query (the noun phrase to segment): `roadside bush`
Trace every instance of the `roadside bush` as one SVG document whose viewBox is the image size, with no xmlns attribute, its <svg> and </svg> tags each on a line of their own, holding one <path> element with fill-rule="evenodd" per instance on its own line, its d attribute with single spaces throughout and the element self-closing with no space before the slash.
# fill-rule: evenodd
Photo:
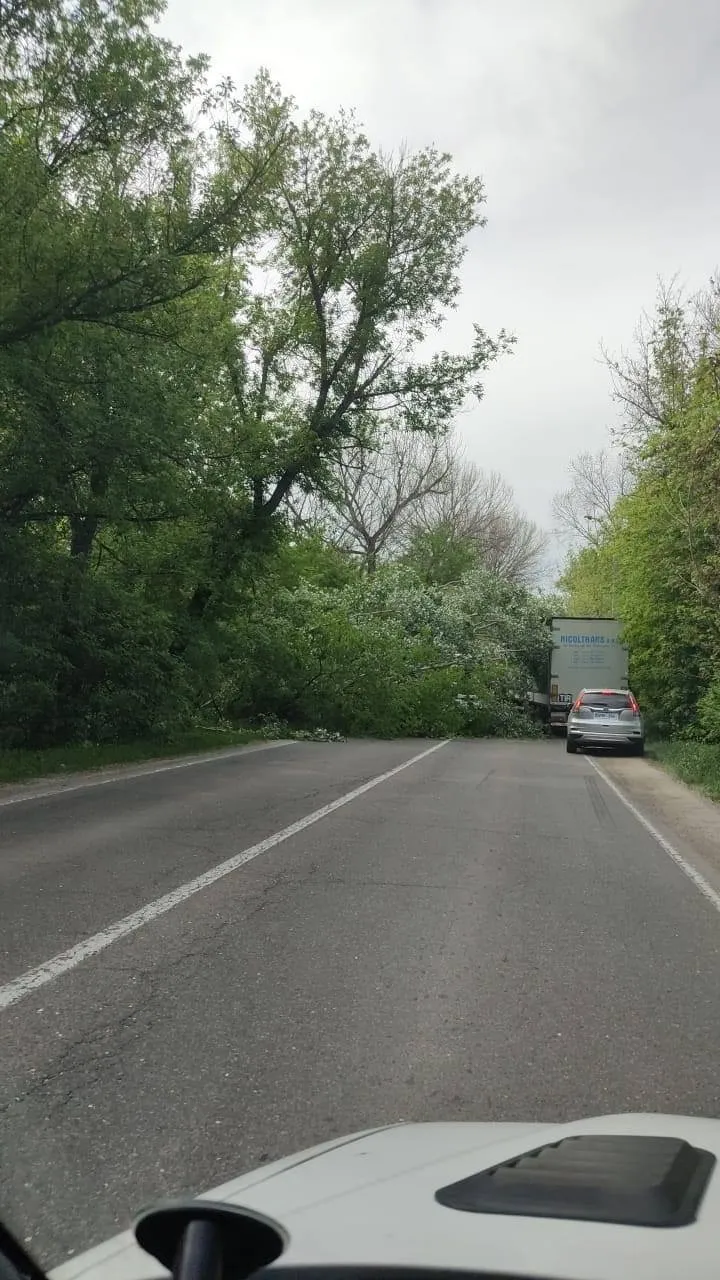
<svg viewBox="0 0 720 1280">
<path fill-rule="evenodd" d="M 191 717 L 190 693 L 184 665 L 170 656 L 171 633 L 165 617 L 134 594 L 100 576 L 86 576 L 59 560 L 54 564 L 42 563 L 43 581 L 33 583 L 38 597 L 19 592 L 0 639 L 0 746 L 40 748 L 57 743 L 105 743 L 145 738 L 188 723 Z"/>
<path fill-rule="evenodd" d="M 698 703 L 698 728 L 704 739 L 709 743 L 720 743 L 720 676 L 716 676 L 710 684 L 707 690 Z"/>
<path fill-rule="evenodd" d="M 325 730 L 333 735 L 390 737 L 514 735 L 530 731 L 522 700 L 549 639 L 540 600 L 477 569 L 451 587 L 426 586 L 408 567 L 391 566 L 370 576 L 340 574 L 334 563 L 322 586 L 290 573 L 287 547 L 278 574 L 272 562 L 239 588 L 230 610 L 203 625 L 178 627 L 176 610 L 144 594 L 130 573 L 86 573 L 39 540 L 28 560 L 28 577 L 9 579 L 0 573 L 0 595 L 10 602 L 0 634 L 0 747 L 38 749 L 57 744 L 110 744 L 167 737 L 194 726 L 282 725 L 293 731 Z M 40 593 L 30 587 L 42 580 Z"/>
<path fill-rule="evenodd" d="M 652 754 L 661 764 L 682 781 L 703 791 L 713 800 L 720 801 L 720 743 L 674 741 L 655 744 L 651 747 Z"/>
</svg>

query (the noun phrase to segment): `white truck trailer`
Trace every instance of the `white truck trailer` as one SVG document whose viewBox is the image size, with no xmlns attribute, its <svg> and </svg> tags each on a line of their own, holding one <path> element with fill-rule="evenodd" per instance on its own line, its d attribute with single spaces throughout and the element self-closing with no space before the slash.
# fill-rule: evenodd
<svg viewBox="0 0 720 1280">
<path fill-rule="evenodd" d="M 551 619 L 552 642 L 548 699 L 550 729 L 561 730 L 565 728 L 569 708 L 583 688 L 628 689 L 628 649 L 620 641 L 621 623 L 613 618 L 555 617 Z"/>
</svg>

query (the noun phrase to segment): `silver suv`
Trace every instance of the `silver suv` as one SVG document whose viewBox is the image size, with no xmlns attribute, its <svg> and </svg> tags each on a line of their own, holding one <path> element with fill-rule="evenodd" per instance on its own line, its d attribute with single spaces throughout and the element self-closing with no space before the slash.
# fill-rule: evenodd
<svg viewBox="0 0 720 1280">
<path fill-rule="evenodd" d="M 643 720 L 636 698 L 627 690 L 605 689 L 584 689 L 578 696 L 569 713 L 567 723 L 567 753 L 574 753 L 581 747 L 596 747 L 626 749 L 637 755 L 644 755 L 645 733 Z"/>
</svg>

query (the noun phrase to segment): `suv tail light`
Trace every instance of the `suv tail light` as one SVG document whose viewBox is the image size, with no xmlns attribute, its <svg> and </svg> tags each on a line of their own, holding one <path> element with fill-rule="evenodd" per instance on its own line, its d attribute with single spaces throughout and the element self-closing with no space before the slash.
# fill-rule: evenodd
<svg viewBox="0 0 720 1280">
<path fill-rule="evenodd" d="M 639 714 L 640 710 L 639 706 L 636 700 L 632 694 L 628 694 L 628 700 L 630 707 L 631 711 L 635 714 Z"/>
</svg>

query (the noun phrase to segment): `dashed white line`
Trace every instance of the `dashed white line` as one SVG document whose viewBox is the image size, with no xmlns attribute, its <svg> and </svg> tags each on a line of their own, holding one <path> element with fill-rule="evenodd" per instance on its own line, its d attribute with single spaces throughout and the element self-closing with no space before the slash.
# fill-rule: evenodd
<svg viewBox="0 0 720 1280">
<path fill-rule="evenodd" d="M 241 746 L 236 749 L 220 749 L 209 754 L 144 768 L 140 768 L 116 774 L 87 779 L 82 782 L 63 786 L 61 781 L 55 786 L 39 792 L 28 792 L 0 800 L 0 808 L 21 803 L 62 796 L 85 789 L 115 784 L 177 770 L 190 768 L 204 764 L 269 750 L 284 746 L 296 745 L 295 739 L 260 744 L 256 746 Z"/>
<path fill-rule="evenodd" d="M 75 968 L 86 960 L 171 910 L 205 888 L 297 834 L 364 794 L 434 753 L 447 744 L 444 740 L 364 783 L 286 827 L 112 924 L 40 965 L 23 973 L 0 988 L 0 1009 L 8 1008 L 41 987 Z"/>
<path fill-rule="evenodd" d="M 643 827 L 710 903 L 720 914 L 720 894 L 694 866 L 686 860 L 674 846 L 657 829 L 611 779 L 591 756 L 585 757 L 604 782 Z"/>
</svg>

